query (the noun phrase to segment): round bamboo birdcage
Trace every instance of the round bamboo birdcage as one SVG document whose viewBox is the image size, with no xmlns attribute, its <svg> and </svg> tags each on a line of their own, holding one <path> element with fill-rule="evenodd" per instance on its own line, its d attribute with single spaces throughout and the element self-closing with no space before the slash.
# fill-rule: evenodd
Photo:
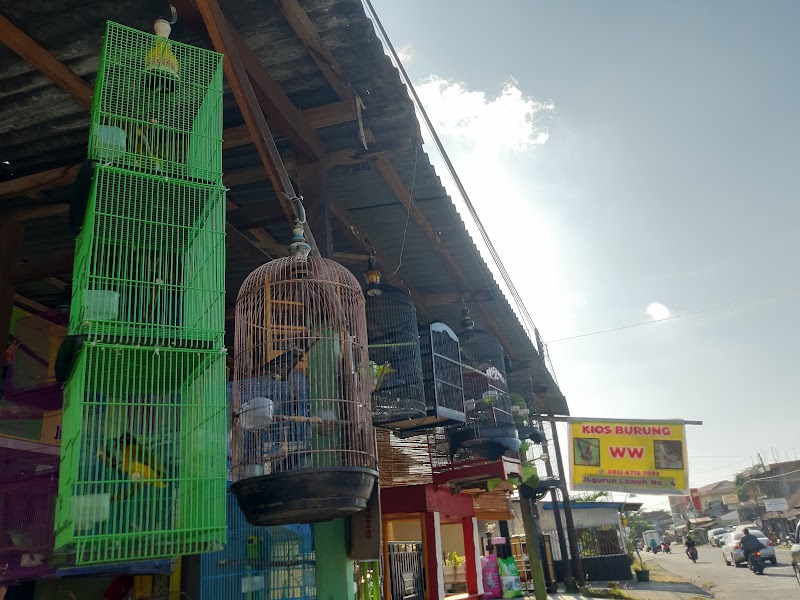
<svg viewBox="0 0 800 600">
<path fill-rule="evenodd" d="M 461 448 L 469 449 L 489 459 L 497 459 L 507 451 L 517 452 L 521 444 L 515 422 L 508 390 L 506 370 L 505 351 L 497 339 L 488 332 L 476 328 L 465 307 L 459 339 L 461 354 L 463 389 L 467 424 L 450 432 L 451 453 Z"/>
<path fill-rule="evenodd" d="M 285 257 L 270 262 L 253 271 L 242 284 L 237 301 L 232 409 L 232 489 L 248 521 L 258 526 L 325 521 L 365 509 L 377 477 L 377 457 L 370 402 L 370 383 L 364 295 L 354 276 L 343 267 L 327 259 Z"/>
<path fill-rule="evenodd" d="M 416 309 L 409 295 L 400 289 L 386 284 L 371 284 L 366 291 L 366 309 L 369 357 L 372 381 L 372 400 L 373 424 L 379 427 L 401 431 L 414 428 L 426 419 L 427 415 Z"/>
</svg>

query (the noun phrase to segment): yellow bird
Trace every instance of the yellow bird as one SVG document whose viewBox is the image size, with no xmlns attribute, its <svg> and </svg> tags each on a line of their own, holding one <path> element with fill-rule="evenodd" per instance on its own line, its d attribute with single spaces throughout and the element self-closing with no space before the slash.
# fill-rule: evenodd
<svg viewBox="0 0 800 600">
<path fill-rule="evenodd" d="M 119 455 L 115 456 L 107 450 L 99 453 L 100 458 L 118 471 L 129 476 L 131 480 L 144 482 L 159 488 L 166 488 L 164 468 L 158 466 L 157 462 L 150 452 L 140 445 L 132 434 L 127 433 L 120 437 L 117 444 Z"/>
<path fill-rule="evenodd" d="M 374 392 L 380 389 L 386 376 L 397 372 L 391 366 L 389 362 L 385 362 L 379 365 L 371 361 L 370 366 L 372 373 L 373 389 L 372 391 Z"/>
</svg>

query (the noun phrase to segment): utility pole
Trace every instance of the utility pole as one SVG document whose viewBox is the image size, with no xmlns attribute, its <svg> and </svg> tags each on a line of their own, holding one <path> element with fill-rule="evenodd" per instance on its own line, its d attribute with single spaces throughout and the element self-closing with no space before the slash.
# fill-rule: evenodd
<svg viewBox="0 0 800 600">
<path fill-rule="evenodd" d="M 561 510 L 559 506 L 559 501 L 556 487 L 550 488 L 550 495 L 553 508 L 553 512 L 560 553 L 564 568 L 564 582 L 566 587 L 569 588 L 573 586 L 573 576 L 571 563 L 568 559 L 567 543 L 561 518 Z M 551 455 L 547 438 L 545 433 L 543 421 L 540 415 L 538 421 L 539 428 L 542 434 L 542 445 L 546 453 L 544 460 L 545 472 L 549 479 L 553 479 L 553 470 L 551 460 Z M 563 482 L 564 474 L 560 472 L 560 478 Z M 553 452 L 558 454 L 554 447 Z M 552 436 L 555 438 L 555 431 Z"/>
<path fill-rule="evenodd" d="M 585 577 L 582 566 L 581 559 L 578 547 L 577 537 L 570 500 L 567 487 L 565 473 L 555 421 L 551 417 L 550 421 L 553 434 L 553 439 L 558 470 L 561 475 L 561 490 L 564 506 L 570 554 L 573 562 L 573 571 L 577 578 L 579 586 L 585 584 Z"/>
<path fill-rule="evenodd" d="M 520 511 L 526 538 L 526 544 L 532 578 L 534 585 L 534 591 L 536 600 L 547 600 L 547 592 L 543 567 L 542 560 L 539 548 L 539 542 L 540 538 L 538 524 L 533 514 L 532 499 L 528 498 L 523 498 L 520 492 Z"/>
</svg>

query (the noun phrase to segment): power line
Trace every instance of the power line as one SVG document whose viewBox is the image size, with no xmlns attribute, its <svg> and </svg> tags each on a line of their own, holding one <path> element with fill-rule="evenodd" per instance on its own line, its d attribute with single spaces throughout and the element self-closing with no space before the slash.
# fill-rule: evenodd
<svg viewBox="0 0 800 600">
<path fill-rule="evenodd" d="M 700 314 L 718 310 L 736 307 L 742 305 L 800 292 L 800 288 L 796 288 L 772 294 L 743 300 L 733 303 L 711 307 L 690 312 L 674 315 L 661 319 L 648 321 L 607 329 L 566 337 L 548 341 L 548 344 L 592 336 L 637 327 L 654 324 L 676 319 Z"/>
</svg>

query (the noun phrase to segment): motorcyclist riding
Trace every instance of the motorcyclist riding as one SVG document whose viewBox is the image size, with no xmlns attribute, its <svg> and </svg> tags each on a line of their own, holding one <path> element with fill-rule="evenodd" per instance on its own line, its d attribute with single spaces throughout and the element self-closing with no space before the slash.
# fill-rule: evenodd
<svg viewBox="0 0 800 600">
<path fill-rule="evenodd" d="M 746 563 L 749 563 L 751 553 L 759 550 L 765 547 L 756 536 L 751 534 L 748 528 L 743 529 L 743 536 L 740 541 L 740 545 L 743 552 Z"/>
<path fill-rule="evenodd" d="M 688 557 L 689 555 L 690 549 L 696 547 L 696 543 L 692 537 L 691 535 L 687 535 L 685 542 L 685 552 Z"/>
</svg>

